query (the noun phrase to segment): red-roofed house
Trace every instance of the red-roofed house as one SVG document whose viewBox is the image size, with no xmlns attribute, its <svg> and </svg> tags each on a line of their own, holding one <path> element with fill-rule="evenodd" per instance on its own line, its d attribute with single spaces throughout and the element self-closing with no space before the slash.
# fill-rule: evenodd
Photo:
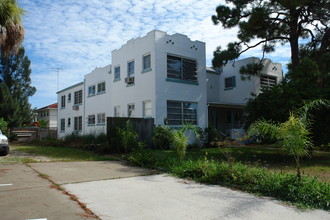
<svg viewBox="0 0 330 220">
<path fill-rule="evenodd" d="M 36 116 L 36 120 L 38 121 L 43 120 L 46 122 L 48 122 L 46 126 L 48 128 L 58 129 L 57 128 L 57 120 L 58 104 L 56 103 L 49 105 L 39 109 L 35 110 Z"/>
</svg>

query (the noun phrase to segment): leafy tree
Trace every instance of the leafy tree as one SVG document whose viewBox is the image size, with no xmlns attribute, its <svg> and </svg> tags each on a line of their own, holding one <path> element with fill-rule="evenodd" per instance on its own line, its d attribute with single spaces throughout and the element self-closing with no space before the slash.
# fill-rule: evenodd
<svg viewBox="0 0 330 220">
<path fill-rule="evenodd" d="M 23 9 L 19 8 L 18 4 L 16 0 L 1 0 L 0 3 L 0 41 L 1 51 L 3 56 L 7 56 L 11 53 L 17 53 L 22 42 L 24 38 L 24 29 L 21 22 L 21 17 L 25 11 Z"/>
<path fill-rule="evenodd" d="M 295 113 L 291 113 L 289 119 L 282 123 L 278 124 L 267 121 L 263 119 L 255 122 L 249 127 L 248 134 L 251 136 L 255 136 L 266 135 L 280 144 L 284 150 L 288 151 L 288 154 L 294 157 L 296 163 L 297 173 L 298 178 L 302 177 L 301 176 L 301 170 L 300 159 L 301 157 L 309 155 L 309 150 L 313 145 L 311 141 L 310 134 L 310 127 L 312 123 L 310 114 L 311 110 L 319 109 L 322 106 L 330 107 L 329 102 L 320 100 L 309 102 L 307 103 Z"/>
<path fill-rule="evenodd" d="M 31 81 L 30 76 L 31 72 L 30 65 L 30 61 L 26 55 L 24 48 L 20 48 L 16 55 L 11 54 L 11 55 L 4 57 L 2 52 L 0 56 L 0 117 L 3 117 L 9 123 L 9 127 L 18 126 L 31 123 L 32 115 L 31 107 L 27 99 L 34 94 L 36 90 L 35 88 L 31 86 Z"/>
<path fill-rule="evenodd" d="M 239 30 L 237 36 L 239 41 L 228 44 L 227 49 L 223 50 L 219 47 L 214 53 L 213 66 L 217 67 L 221 66 L 229 61 L 237 58 L 243 53 L 255 47 L 262 46 L 262 53 L 267 53 L 274 52 L 276 44 L 282 44 L 289 43 L 291 51 L 291 61 L 293 71 L 300 63 L 300 56 L 299 39 L 302 38 L 308 41 L 308 46 L 310 50 L 317 51 L 318 57 L 329 51 L 330 39 L 330 31 L 329 27 L 330 21 L 330 0 L 293 0 L 289 1 L 285 0 L 226 0 L 227 5 L 221 5 L 216 8 L 217 14 L 212 16 L 212 19 L 215 24 L 221 23 L 224 28 L 229 28 L 238 27 Z"/>
<path fill-rule="evenodd" d="M 7 131 L 8 127 L 8 123 L 2 118 L 0 118 L 0 130 L 5 131 Z"/>
</svg>

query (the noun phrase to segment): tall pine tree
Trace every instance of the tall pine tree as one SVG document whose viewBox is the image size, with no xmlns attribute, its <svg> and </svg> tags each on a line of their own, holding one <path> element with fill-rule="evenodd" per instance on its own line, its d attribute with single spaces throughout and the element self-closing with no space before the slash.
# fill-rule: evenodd
<svg viewBox="0 0 330 220">
<path fill-rule="evenodd" d="M 27 99 L 34 94 L 36 90 L 35 87 L 31 87 L 31 80 L 30 76 L 31 72 L 30 65 L 31 62 L 25 54 L 25 51 L 23 47 L 21 47 L 16 55 L 12 55 L 6 56 L 2 53 L 0 55 L 0 119 L 2 117 L 9 122 L 9 127 L 20 126 L 30 123 L 32 118 L 32 112 L 31 107 Z"/>
</svg>

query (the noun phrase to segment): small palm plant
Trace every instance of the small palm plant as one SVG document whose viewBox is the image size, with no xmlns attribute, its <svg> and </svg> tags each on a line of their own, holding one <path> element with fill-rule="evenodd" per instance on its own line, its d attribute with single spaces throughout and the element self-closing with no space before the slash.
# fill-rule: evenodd
<svg viewBox="0 0 330 220">
<path fill-rule="evenodd" d="M 311 116 L 309 113 L 312 109 L 317 109 L 323 106 L 329 108 L 329 101 L 317 100 L 307 103 L 295 113 L 291 113 L 289 118 L 286 122 L 278 124 L 273 123 L 265 120 L 259 120 L 251 125 L 248 131 L 248 136 L 256 136 L 265 135 L 274 140 L 281 145 L 283 149 L 287 151 L 289 155 L 293 156 L 296 162 L 297 176 L 299 179 L 301 176 L 301 168 L 300 161 L 301 157 L 309 156 L 308 149 L 313 146 L 310 136 Z"/>
</svg>

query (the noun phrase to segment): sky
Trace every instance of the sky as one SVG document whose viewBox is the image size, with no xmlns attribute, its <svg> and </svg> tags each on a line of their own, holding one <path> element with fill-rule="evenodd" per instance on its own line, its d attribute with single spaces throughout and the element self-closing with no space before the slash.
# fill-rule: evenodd
<svg viewBox="0 0 330 220">
<path fill-rule="evenodd" d="M 82 81 L 85 74 L 91 73 L 96 67 L 101 67 L 111 64 L 111 51 L 119 48 L 130 39 L 141 37 L 153 30 L 159 30 L 164 31 L 168 34 L 180 33 L 186 35 L 192 40 L 198 40 L 206 43 L 206 64 L 210 67 L 213 53 L 217 46 L 225 48 L 228 43 L 236 40 L 237 29 L 223 29 L 221 25 L 214 25 L 210 17 L 215 14 L 215 8 L 225 0 L 78 0 L 18 0 L 19 6 L 27 12 L 23 17 L 23 25 L 25 29 L 25 38 L 23 44 L 27 55 L 31 61 L 31 74 L 32 86 L 36 87 L 37 91 L 29 100 L 33 108 L 40 108 L 57 102 L 57 91 Z M 275 53 L 265 56 L 284 65 L 289 62 L 290 52 L 288 46 L 277 48 Z M 254 49 L 239 57 L 244 58 L 251 56 L 261 57 L 260 49 Z"/>
</svg>

